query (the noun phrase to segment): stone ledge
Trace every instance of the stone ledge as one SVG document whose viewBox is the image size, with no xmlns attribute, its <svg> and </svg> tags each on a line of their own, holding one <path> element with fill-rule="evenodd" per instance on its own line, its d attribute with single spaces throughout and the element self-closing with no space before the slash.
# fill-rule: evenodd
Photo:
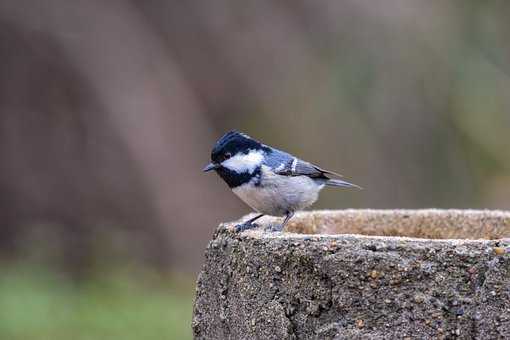
<svg viewBox="0 0 510 340">
<path fill-rule="evenodd" d="M 280 220 L 264 217 L 261 228 L 240 233 L 233 232 L 234 223 L 221 224 L 207 248 L 204 268 L 198 279 L 193 321 L 194 336 L 198 339 L 387 339 L 484 338 L 510 338 L 510 255 L 506 251 L 509 242 L 503 238 L 510 237 L 510 214 L 506 212 L 476 211 L 406 210 L 386 211 L 363 210 L 305 212 L 298 214 L 284 234 L 263 231 L 263 226 Z"/>
</svg>

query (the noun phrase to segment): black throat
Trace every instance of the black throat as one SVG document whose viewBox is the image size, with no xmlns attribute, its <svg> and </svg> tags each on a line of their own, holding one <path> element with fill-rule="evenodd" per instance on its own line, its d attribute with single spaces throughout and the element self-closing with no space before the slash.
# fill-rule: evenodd
<svg viewBox="0 0 510 340">
<path fill-rule="evenodd" d="M 240 186 L 249 182 L 255 178 L 254 185 L 258 186 L 261 174 L 261 167 L 259 166 L 251 173 L 247 172 L 239 173 L 236 172 L 227 168 L 222 167 L 216 170 L 218 174 L 228 185 L 232 189 Z"/>
</svg>

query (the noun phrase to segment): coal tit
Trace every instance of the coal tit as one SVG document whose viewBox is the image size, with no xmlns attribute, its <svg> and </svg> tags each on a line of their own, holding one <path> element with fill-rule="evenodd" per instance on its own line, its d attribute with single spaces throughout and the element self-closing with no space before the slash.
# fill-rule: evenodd
<svg viewBox="0 0 510 340">
<path fill-rule="evenodd" d="M 354 184 L 338 179 L 341 175 L 321 168 L 311 163 L 302 160 L 290 154 L 263 144 L 243 133 L 235 131 L 230 131 L 218 140 L 213 149 L 211 155 L 212 162 L 203 169 L 204 172 L 215 170 L 219 176 L 223 179 L 237 196 L 259 214 L 246 222 L 236 227 L 236 231 L 242 231 L 256 226 L 253 222 L 264 215 L 285 216 L 283 223 L 272 230 L 281 231 L 295 212 L 310 206 L 318 199 L 318 194 L 325 186 L 361 188 Z M 329 177 L 338 177 L 333 179 Z"/>
</svg>

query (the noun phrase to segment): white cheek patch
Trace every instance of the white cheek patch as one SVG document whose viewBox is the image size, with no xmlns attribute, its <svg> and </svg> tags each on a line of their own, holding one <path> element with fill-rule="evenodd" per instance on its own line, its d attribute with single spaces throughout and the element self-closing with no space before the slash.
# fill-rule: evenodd
<svg viewBox="0 0 510 340">
<path fill-rule="evenodd" d="M 220 164 L 224 167 L 239 173 L 249 172 L 250 174 L 254 172 L 257 167 L 261 165 L 264 157 L 263 155 L 263 151 L 259 150 L 259 151 L 251 150 L 246 154 L 238 154 L 223 162 Z"/>
</svg>

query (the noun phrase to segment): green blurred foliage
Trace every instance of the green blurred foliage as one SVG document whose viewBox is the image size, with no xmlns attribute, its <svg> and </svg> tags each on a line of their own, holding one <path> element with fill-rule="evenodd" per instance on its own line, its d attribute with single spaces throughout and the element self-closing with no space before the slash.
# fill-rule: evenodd
<svg viewBox="0 0 510 340">
<path fill-rule="evenodd" d="M 148 339 L 191 339 L 192 294 L 194 285 L 191 280 L 178 283 L 172 278 L 157 278 L 151 273 L 120 273 L 97 276 L 76 283 L 60 276 L 51 270 L 23 265 L 3 270 L 0 279 L 0 339 L 21 340 L 65 340 Z"/>
</svg>

